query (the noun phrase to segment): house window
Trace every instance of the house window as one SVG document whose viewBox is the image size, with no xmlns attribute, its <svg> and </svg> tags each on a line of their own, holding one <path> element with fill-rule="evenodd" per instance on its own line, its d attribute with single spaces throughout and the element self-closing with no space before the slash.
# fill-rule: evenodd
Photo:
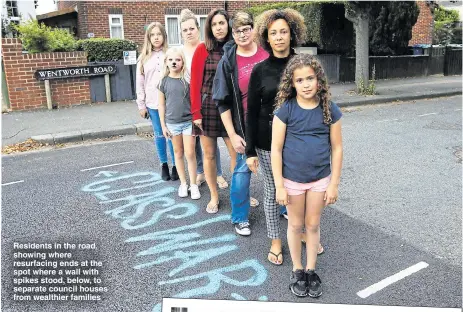
<svg viewBox="0 0 463 312">
<path fill-rule="evenodd" d="M 124 39 L 123 21 L 123 17 L 122 14 L 109 14 L 109 22 L 110 34 L 110 38 L 123 39 Z"/>
<path fill-rule="evenodd" d="M 17 1 L 6 1 L 6 3 L 7 15 L 10 20 L 19 20 L 20 18 L 19 14 L 18 9 Z"/>
<path fill-rule="evenodd" d="M 177 46 L 182 44 L 181 31 L 179 22 L 180 20 L 180 15 L 165 15 L 165 22 L 168 41 L 169 46 Z M 205 15 L 195 15 L 198 21 L 200 26 L 200 40 L 204 42 L 204 28 L 207 16 Z"/>
</svg>

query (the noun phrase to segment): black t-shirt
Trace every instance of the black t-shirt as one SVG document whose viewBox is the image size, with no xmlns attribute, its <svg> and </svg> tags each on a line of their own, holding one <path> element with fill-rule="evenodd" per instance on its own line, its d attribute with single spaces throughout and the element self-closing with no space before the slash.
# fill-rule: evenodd
<svg viewBox="0 0 463 312">
<path fill-rule="evenodd" d="M 274 104 L 281 76 L 289 60 L 294 54 L 293 50 L 287 58 L 277 58 L 271 55 L 265 60 L 254 66 L 250 79 L 248 90 L 248 114 L 245 127 L 246 131 L 246 153 L 247 157 L 251 157 L 256 156 L 255 147 L 268 151 L 271 149 L 271 126 L 273 118 Z"/>
</svg>

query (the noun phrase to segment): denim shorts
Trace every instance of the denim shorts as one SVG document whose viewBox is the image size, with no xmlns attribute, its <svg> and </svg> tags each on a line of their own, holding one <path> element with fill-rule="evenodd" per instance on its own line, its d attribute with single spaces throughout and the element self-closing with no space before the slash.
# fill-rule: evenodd
<svg viewBox="0 0 463 312">
<path fill-rule="evenodd" d="M 187 121 L 185 122 L 173 124 L 166 123 L 167 129 L 171 132 L 172 136 L 182 135 L 192 135 L 192 123 L 191 121 Z"/>
</svg>

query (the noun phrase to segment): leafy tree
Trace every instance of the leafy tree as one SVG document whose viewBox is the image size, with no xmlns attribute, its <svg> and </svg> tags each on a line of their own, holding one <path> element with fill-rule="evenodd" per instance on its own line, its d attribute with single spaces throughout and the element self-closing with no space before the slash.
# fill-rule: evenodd
<svg viewBox="0 0 463 312">
<path fill-rule="evenodd" d="M 361 92 L 365 87 L 365 83 L 368 83 L 369 79 L 369 22 L 371 10 L 376 5 L 376 2 L 368 1 L 347 1 L 345 4 L 345 17 L 353 23 L 356 37 L 356 58 L 355 77 L 355 81 L 357 88 L 357 92 Z"/>
<path fill-rule="evenodd" d="M 433 43 L 446 45 L 452 43 L 461 43 L 461 28 L 455 28 L 455 24 L 459 21 L 459 12 L 455 10 L 449 10 L 439 5 L 434 11 L 434 22 Z"/>
<path fill-rule="evenodd" d="M 419 12 L 419 8 L 415 1 L 389 1 L 387 2 L 378 2 L 377 6 L 372 8 L 370 19 L 370 53 L 373 55 L 395 55 L 400 54 L 408 47 L 408 43 L 412 37 L 412 29 L 418 18 Z"/>
</svg>

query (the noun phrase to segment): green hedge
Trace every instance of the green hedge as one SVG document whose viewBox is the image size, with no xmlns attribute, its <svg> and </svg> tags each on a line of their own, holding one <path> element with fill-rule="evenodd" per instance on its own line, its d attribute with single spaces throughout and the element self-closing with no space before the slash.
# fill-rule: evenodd
<svg viewBox="0 0 463 312">
<path fill-rule="evenodd" d="M 24 49 L 30 53 L 51 52 L 62 52 L 75 51 L 76 45 L 76 41 L 71 33 L 64 29 L 54 28 L 47 26 L 43 23 L 39 24 L 37 20 L 29 20 L 13 27 L 19 32 L 19 38 L 21 39 Z"/>
<path fill-rule="evenodd" d="M 289 8 L 297 10 L 303 17 L 308 30 L 307 37 L 307 43 L 315 43 L 320 46 L 322 45 L 321 38 L 322 9 L 323 3 L 343 3 L 344 1 L 332 1 L 321 1 L 299 2 L 281 2 L 262 5 L 255 6 L 248 9 L 247 8 L 247 12 L 251 13 L 258 21 L 259 15 L 265 11 L 272 9 L 280 9 Z"/>
<path fill-rule="evenodd" d="M 80 40 L 77 43 L 77 50 L 82 51 L 86 51 L 88 54 L 88 62 L 96 62 L 115 61 L 123 59 L 123 51 L 137 50 L 137 45 L 134 41 L 128 40 L 118 39 L 96 38 Z"/>
</svg>

